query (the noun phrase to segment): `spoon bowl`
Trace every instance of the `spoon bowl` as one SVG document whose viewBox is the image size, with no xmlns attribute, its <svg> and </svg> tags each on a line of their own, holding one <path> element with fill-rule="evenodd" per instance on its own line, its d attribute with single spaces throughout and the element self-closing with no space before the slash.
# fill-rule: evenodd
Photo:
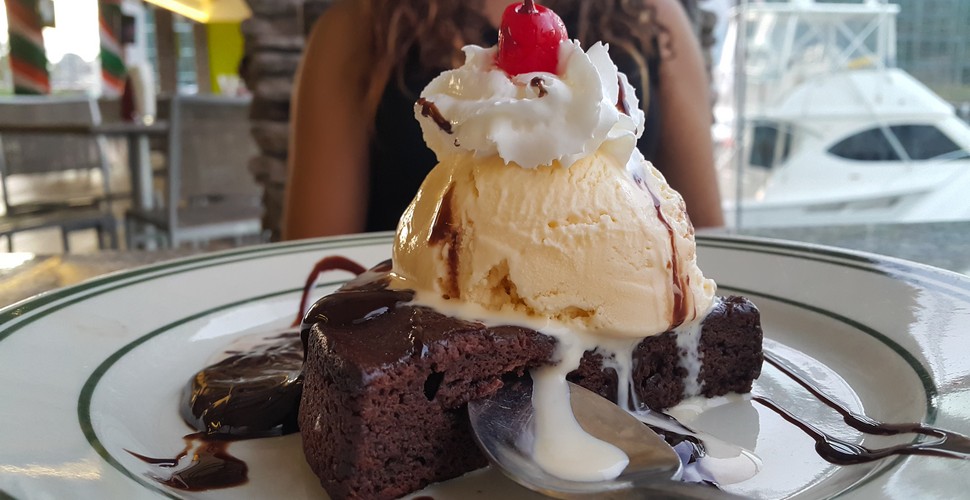
<svg viewBox="0 0 970 500">
<path fill-rule="evenodd" d="M 575 418 L 584 430 L 594 437 L 620 448 L 629 458 L 629 464 L 619 476 L 611 480 L 588 482 L 567 480 L 546 472 L 532 459 L 534 411 L 532 401 L 532 381 L 527 377 L 507 384 L 493 397 L 469 402 L 468 410 L 476 441 L 491 463 L 512 480 L 530 489 L 554 498 L 641 498 L 646 494 L 662 498 L 737 498 L 732 495 L 710 487 L 677 481 L 682 473 L 681 460 L 673 448 L 650 428 L 613 403 L 593 392 L 570 382 L 570 402 Z"/>
</svg>

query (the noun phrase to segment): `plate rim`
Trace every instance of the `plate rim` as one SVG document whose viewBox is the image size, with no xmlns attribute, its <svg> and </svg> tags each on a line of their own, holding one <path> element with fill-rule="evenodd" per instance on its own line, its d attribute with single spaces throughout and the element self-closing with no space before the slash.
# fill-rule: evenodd
<svg viewBox="0 0 970 500">
<path fill-rule="evenodd" d="M 382 231 L 268 243 L 180 257 L 156 263 L 110 272 L 67 286 L 46 291 L 0 308 L 0 343 L 10 334 L 7 330 L 9 324 L 42 307 L 63 298 L 106 284 L 155 272 L 208 261 L 216 265 L 220 260 L 243 255 L 265 253 L 283 249 L 295 249 L 332 244 L 371 241 L 376 244 L 393 242 L 394 231 Z M 880 265 L 894 271 L 908 272 L 910 281 L 922 285 L 928 284 L 922 280 L 913 280 L 913 275 L 951 285 L 961 290 L 965 299 L 970 300 L 970 276 L 953 271 L 910 260 L 875 253 L 807 242 L 764 237 L 712 232 L 695 234 L 696 245 L 704 247 L 737 249 L 737 245 L 749 246 L 748 250 L 772 254 L 775 249 L 805 252 L 804 258 L 830 264 L 840 263 L 836 259 L 846 259 L 857 264 L 854 268 L 898 279 L 900 275 L 891 275 L 884 269 L 875 269 Z"/>
<path fill-rule="evenodd" d="M 290 253 L 297 253 L 309 248 L 317 248 L 324 250 L 358 246 L 362 243 L 385 244 L 390 242 L 390 235 L 383 233 L 363 233 L 359 235 L 339 236 L 279 243 L 264 244 L 177 258 L 161 262 L 108 273 L 66 287 L 50 290 L 22 300 L 0 309 L 0 344 L 23 326 L 35 320 L 35 316 L 46 312 L 44 306 L 59 307 L 66 306 L 57 302 L 70 298 L 83 299 L 122 287 L 156 278 L 155 273 L 170 270 L 177 272 L 185 272 L 227 263 Z M 96 290 L 101 287 L 144 276 L 144 280 L 123 283 L 118 287 Z M 74 297 L 88 291 L 93 293 L 80 297 Z"/>
<path fill-rule="evenodd" d="M 218 265 L 314 250 L 325 251 L 343 248 L 390 244 L 394 239 L 391 231 L 259 245 L 185 257 L 99 276 L 72 286 L 47 292 L 0 309 L 0 343 L 27 325 L 71 304 L 127 286 L 165 276 Z M 767 238 L 730 235 L 699 235 L 697 239 L 698 246 L 738 251 L 776 254 L 833 265 L 845 266 L 949 293 L 956 288 L 964 300 L 970 303 L 970 277 L 950 271 L 898 258 L 822 245 Z M 825 315 L 845 323 L 887 345 L 917 372 L 926 392 L 927 424 L 935 421 L 938 410 L 932 401 L 938 391 L 929 370 L 905 348 L 883 334 L 850 318 L 834 318 L 820 308 L 761 292 L 724 285 L 724 289 L 777 301 Z M 84 437 L 101 458 L 130 478 L 141 484 L 146 484 L 122 466 L 107 458 L 110 454 L 103 447 L 99 450 L 91 440 L 82 420 L 80 400 L 92 378 L 104 367 L 103 375 L 117 359 L 111 360 L 121 351 L 127 352 L 186 319 L 182 318 L 140 336 L 127 343 L 103 360 L 87 377 L 78 400 L 77 415 Z M 864 479 L 836 496 L 842 496 L 896 468 L 905 457 L 901 456 L 868 474 Z M 245 300 L 223 305 L 216 308 L 230 307 L 261 298 L 251 297 Z M 179 498 L 164 490 L 149 486 L 152 491 L 173 498 Z M 300 287 L 266 294 L 272 296 L 294 292 Z M 929 379 L 933 393 L 927 390 L 923 374 Z M 191 316 L 211 314 L 213 307 Z M 342 280 L 325 283 L 329 285 L 339 284 Z M 0 499 L 6 493 L 0 489 Z M 93 396 L 94 386 L 87 397 Z"/>
</svg>

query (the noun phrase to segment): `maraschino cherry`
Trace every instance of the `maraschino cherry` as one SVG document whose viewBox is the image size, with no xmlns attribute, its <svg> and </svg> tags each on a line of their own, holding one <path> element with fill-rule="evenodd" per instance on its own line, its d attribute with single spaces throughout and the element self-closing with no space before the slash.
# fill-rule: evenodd
<svg viewBox="0 0 970 500">
<path fill-rule="evenodd" d="M 564 24 L 557 14 L 548 8 L 535 4 L 534 0 L 526 0 L 521 3 L 515 3 L 508 6 L 503 13 L 498 42 L 497 66 L 511 76 L 532 72 L 543 72 L 556 73 L 560 44 L 567 39 L 567 32 Z"/>
</svg>

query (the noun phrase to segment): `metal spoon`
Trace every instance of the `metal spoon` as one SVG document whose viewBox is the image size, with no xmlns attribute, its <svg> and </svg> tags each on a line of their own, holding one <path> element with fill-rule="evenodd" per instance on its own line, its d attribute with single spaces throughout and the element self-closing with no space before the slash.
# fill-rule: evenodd
<svg viewBox="0 0 970 500">
<path fill-rule="evenodd" d="M 623 450 L 629 457 L 630 463 L 620 476 L 610 481 L 584 482 L 565 480 L 547 473 L 531 459 L 531 439 L 534 414 L 531 379 L 526 378 L 506 385 L 494 397 L 470 402 L 467 409 L 477 442 L 490 461 L 512 480 L 530 489 L 552 497 L 566 499 L 579 499 L 592 497 L 608 499 L 643 498 L 675 498 L 720 499 L 741 498 L 711 487 L 677 481 L 683 468 L 679 456 L 661 437 L 631 415 L 597 394 L 570 382 L 571 405 L 576 419 L 586 432 Z"/>
</svg>

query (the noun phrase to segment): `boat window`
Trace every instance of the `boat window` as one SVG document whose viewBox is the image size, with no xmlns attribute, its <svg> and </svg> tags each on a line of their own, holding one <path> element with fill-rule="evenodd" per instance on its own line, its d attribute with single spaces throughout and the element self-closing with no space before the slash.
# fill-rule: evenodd
<svg viewBox="0 0 970 500">
<path fill-rule="evenodd" d="M 833 155 L 852 160 L 863 161 L 900 161 L 900 157 L 894 149 L 881 128 L 872 128 L 847 137 L 830 148 L 828 152 Z"/>
<path fill-rule="evenodd" d="M 752 131 L 752 142 L 749 165 L 770 169 L 786 161 L 791 151 L 792 141 L 792 133 L 788 126 L 767 122 L 755 122 Z"/>
<path fill-rule="evenodd" d="M 927 160 L 945 156 L 967 157 L 967 152 L 962 149 L 939 129 L 931 125 L 898 125 L 889 127 L 912 160 Z"/>
</svg>

